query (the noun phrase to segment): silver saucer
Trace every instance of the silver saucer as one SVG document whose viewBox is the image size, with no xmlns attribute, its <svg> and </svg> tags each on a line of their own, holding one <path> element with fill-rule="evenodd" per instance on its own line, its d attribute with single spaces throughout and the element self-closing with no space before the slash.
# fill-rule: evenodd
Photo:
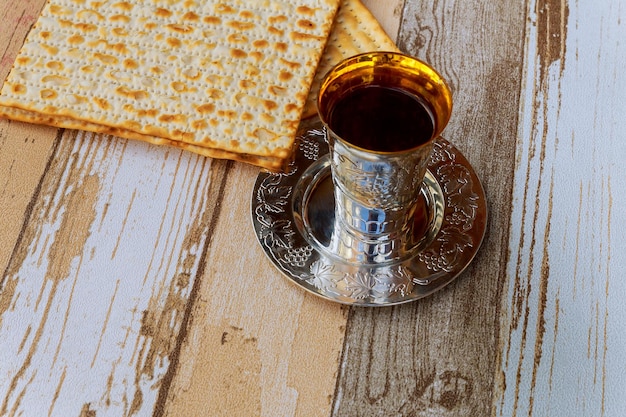
<svg viewBox="0 0 626 417">
<path fill-rule="evenodd" d="M 410 258 L 393 263 L 372 265 L 350 264 L 332 253 L 328 246 L 334 222 L 334 196 L 325 135 L 320 120 L 312 119 L 301 123 L 296 141 L 296 154 L 286 173 L 261 172 L 256 181 L 252 198 L 252 219 L 258 240 L 269 259 L 288 278 L 302 288 L 331 301 L 360 306 L 384 306 L 414 301 L 442 288 L 458 276 L 474 258 L 483 240 L 487 221 L 487 207 L 483 188 L 470 164 L 454 146 L 441 137 L 436 140 L 421 192 L 424 204 L 422 237 L 419 245 Z"/>
</svg>

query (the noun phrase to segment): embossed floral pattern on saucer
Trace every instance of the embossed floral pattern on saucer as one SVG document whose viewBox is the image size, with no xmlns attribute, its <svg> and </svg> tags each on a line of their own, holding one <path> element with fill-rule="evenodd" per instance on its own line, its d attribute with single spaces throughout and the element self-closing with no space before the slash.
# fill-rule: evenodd
<svg viewBox="0 0 626 417">
<path fill-rule="evenodd" d="M 349 264 L 334 256 L 324 244 L 332 232 L 334 202 L 328 157 L 328 150 L 321 125 L 316 120 L 301 124 L 295 158 L 286 173 L 260 172 L 255 185 L 252 200 L 252 219 L 258 240 L 265 253 L 276 268 L 297 285 L 326 299 L 347 304 L 366 306 L 382 306 L 409 302 L 426 296 L 448 284 L 462 272 L 473 259 L 479 248 L 486 228 L 487 214 L 485 195 L 479 180 L 468 162 L 454 146 L 442 138 L 436 139 L 422 190 L 429 212 L 428 238 L 424 246 L 409 259 L 382 265 L 359 265 Z"/>
</svg>

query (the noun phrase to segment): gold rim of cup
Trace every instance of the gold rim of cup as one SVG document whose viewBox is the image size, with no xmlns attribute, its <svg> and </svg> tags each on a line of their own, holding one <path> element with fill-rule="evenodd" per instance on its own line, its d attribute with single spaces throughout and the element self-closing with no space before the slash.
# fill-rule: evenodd
<svg viewBox="0 0 626 417">
<path fill-rule="evenodd" d="M 329 121 L 329 117 L 337 101 L 357 88 L 370 85 L 381 85 L 401 89 L 419 98 L 425 103 L 433 118 L 434 129 L 430 140 L 408 149 L 394 152 L 363 150 L 369 152 L 382 154 L 411 152 L 418 148 L 431 142 L 440 135 L 449 121 L 452 111 L 452 96 L 450 88 L 442 76 L 428 64 L 414 57 L 398 52 L 377 51 L 364 53 L 347 58 L 340 62 L 326 74 L 321 84 L 317 101 L 318 114 L 324 125 L 332 131 Z M 355 145 L 350 143 L 351 147 L 362 149 Z M 345 141 L 337 135 L 334 136 L 340 140 Z"/>
</svg>

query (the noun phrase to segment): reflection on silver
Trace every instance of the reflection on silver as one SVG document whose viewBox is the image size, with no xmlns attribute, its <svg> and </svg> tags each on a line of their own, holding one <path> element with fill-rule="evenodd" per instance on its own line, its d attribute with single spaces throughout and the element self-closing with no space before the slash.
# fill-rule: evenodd
<svg viewBox="0 0 626 417">
<path fill-rule="evenodd" d="M 401 260 L 411 256 L 421 245 L 424 231 L 420 226 L 428 222 L 424 219 L 414 220 L 420 217 L 430 195 L 422 186 L 426 171 L 429 156 L 433 148 L 432 141 L 410 151 L 384 154 L 362 150 L 336 137 L 325 126 L 324 133 L 330 148 L 330 168 L 334 185 L 335 207 L 335 222 L 328 251 L 349 262 L 364 264 L 381 264 Z"/>
<path fill-rule="evenodd" d="M 262 173 L 257 177 L 252 200 L 252 220 L 259 242 L 273 264 L 285 275 L 298 285 L 324 298 L 342 303 L 364 306 L 377 306 L 398 304 L 422 298 L 445 286 L 460 274 L 474 258 L 482 241 L 486 227 L 487 213 L 484 191 L 471 166 L 456 148 L 444 139 L 438 138 L 435 142 L 419 197 L 423 210 L 422 229 L 415 237 L 416 243 L 413 250 L 400 259 L 391 259 L 380 263 L 356 262 L 338 253 L 333 238 L 336 233 L 334 188 L 331 179 L 327 145 L 324 140 L 324 130 L 317 118 L 301 124 L 295 158 L 286 173 Z"/>
</svg>

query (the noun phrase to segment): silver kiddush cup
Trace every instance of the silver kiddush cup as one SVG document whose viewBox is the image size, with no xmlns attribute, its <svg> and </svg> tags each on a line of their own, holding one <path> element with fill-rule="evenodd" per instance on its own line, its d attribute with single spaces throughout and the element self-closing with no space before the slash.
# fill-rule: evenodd
<svg viewBox="0 0 626 417">
<path fill-rule="evenodd" d="M 423 247 L 428 207 L 422 188 L 434 141 L 442 132 L 449 120 L 452 108 L 451 92 L 443 78 L 432 67 L 417 59 L 397 52 L 373 52 L 355 56 L 342 61 L 327 74 L 321 85 L 318 100 L 318 112 L 326 132 L 326 138 L 330 148 L 331 170 L 335 200 L 335 221 L 328 248 L 329 254 L 349 263 L 369 265 L 382 265 L 408 259 Z"/>
</svg>

